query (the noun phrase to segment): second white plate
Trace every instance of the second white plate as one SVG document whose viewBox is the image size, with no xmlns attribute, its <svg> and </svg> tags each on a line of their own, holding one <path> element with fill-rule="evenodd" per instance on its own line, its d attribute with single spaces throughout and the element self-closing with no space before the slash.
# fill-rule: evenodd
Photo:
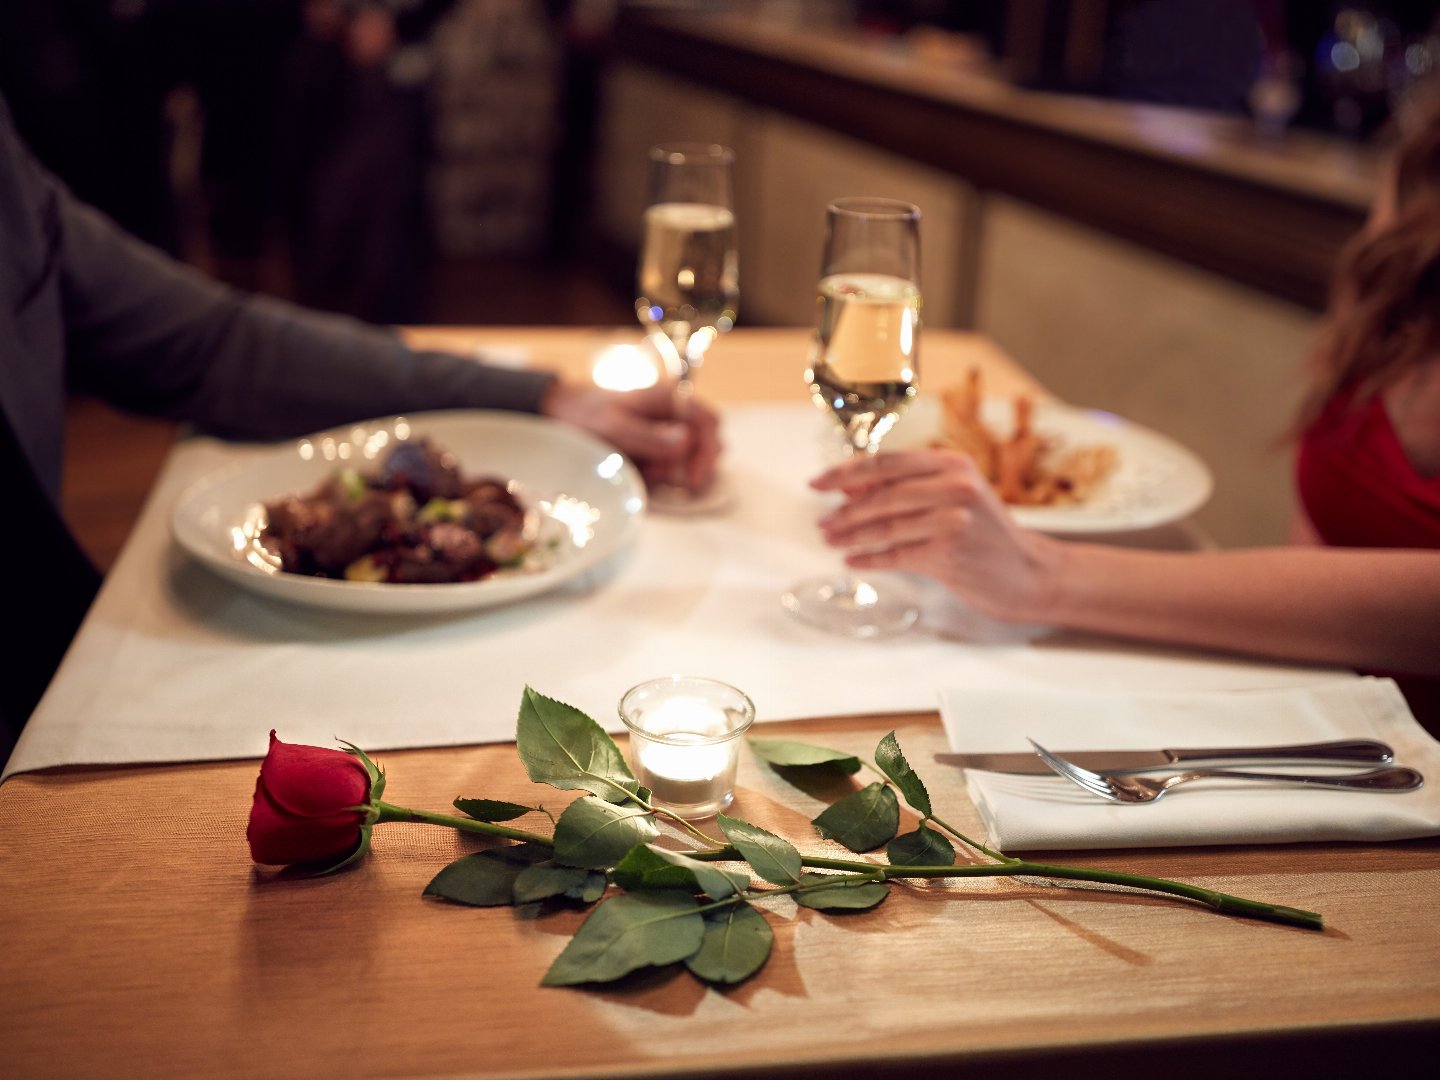
<svg viewBox="0 0 1440 1080">
<path fill-rule="evenodd" d="M 1208 468 L 1194 453 L 1172 439 L 1107 412 L 1078 408 L 1044 400 L 1035 403 L 1033 429 L 1043 436 L 1055 437 L 1066 447 L 1107 444 L 1116 448 L 1117 468 L 1084 503 L 1067 506 L 1010 508 L 1019 524 L 1054 535 L 1116 534 L 1153 528 L 1184 519 L 1206 504 L 1213 490 L 1213 478 Z M 884 447 L 891 450 L 924 446 L 939 436 L 941 417 L 938 398 L 921 396 L 885 439 Z M 981 414 L 998 436 L 1007 435 L 1013 426 L 1013 402 L 1007 398 L 986 398 Z"/>
</svg>

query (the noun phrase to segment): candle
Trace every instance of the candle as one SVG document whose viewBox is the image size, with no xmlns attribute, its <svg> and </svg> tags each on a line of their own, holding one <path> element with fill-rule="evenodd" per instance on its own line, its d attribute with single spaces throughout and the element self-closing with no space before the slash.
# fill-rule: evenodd
<svg viewBox="0 0 1440 1080">
<path fill-rule="evenodd" d="M 688 817 L 709 817 L 732 802 L 740 739 L 753 720 L 753 706 L 740 691 L 712 680 L 675 676 L 638 685 L 621 698 L 620 713 L 630 731 L 632 764 L 638 781 L 653 792 L 654 801 Z"/>
<path fill-rule="evenodd" d="M 728 751 L 725 747 L 706 744 L 693 736 L 691 743 L 670 743 L 652 744 L 640 750 L 638 780 L 653 791 L 656 800 L 671 806 L 684 807 L 717 802 L 733 782 Z"/>
<path fill-rule="evenodd" d="M 723 712 L 702 700 L 689 698 L 668 698 L 645 713 L 643 724 L 645 731 L 637 747 L 637 779 L 653 791 L 658 800 L 668 805 L 686 807 L 716 802 L 733 783 L 733 770 L 729 744 L 714 740 L 725 737 L 727 729 Z"/>
</svg>

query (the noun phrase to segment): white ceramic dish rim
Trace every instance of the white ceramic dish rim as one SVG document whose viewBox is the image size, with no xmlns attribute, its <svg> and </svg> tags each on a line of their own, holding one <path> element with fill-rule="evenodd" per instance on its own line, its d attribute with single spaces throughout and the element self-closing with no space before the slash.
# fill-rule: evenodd
<svg viewBox="0 0 1440 1080">
<path fill-rule="evenodd" d="M 1202 460 L 1189 449 L 1169 437 L 1103 410 L 1078 408 L 1042 399 L 1034 405 L 1033 426 L 1039 434 L 1054 436 L 1068 447 L 1106 443 L 1115 447 L 1119 460 L 1115 471 L 1086 502 L 1071 506 L 1011 508 L 1014 519 L 1022 525 L 1055 535 L 1118 534 L 1155 528 L 1185 519 L 1204 506 L 1213 492 L 1213 476 Z M 940 402 L 933 397 L 920 397 L 885 440 L 884 449 L 898 449 L 925 445 L 938 436 L 940 425 Z M 1013 399 L 990 396 L 982 404 L 982 416 L 1000 436 L 1012 427 Z"/>
<path fill-rule="evenodd" d="M 329 429 L 273 448 L 247 460 L 218 469 L 190 486 L 180 497 L 171 515 L 172 535 L 185 551 L 227 580 L 261 594 L 296 604 L 347 611 L 389 614 L 455 611 L 507 604 L 548 591 L 609 558 L 633 540 L 646 513 L 645 487 L 635 467 L 612 447 L 580 430 L 529 414 L 464 409 L 394 416 Z M 503 570 L 481 581 L 449 584 L 395 584 L 339 581 L 278 572 L 253 564 L 236 532 L 262 501 L 311 489 L 344 461 L 365 463 L 395 438 L 428 436 L 457 456 L 466 475 L 495 475 L 513 481 L 522 502 L 564 507 L 572 520 L 577 509 L 594 515 L 584 544 L 567 545 L 549 566 L 521 570 Z"/>
</svg>

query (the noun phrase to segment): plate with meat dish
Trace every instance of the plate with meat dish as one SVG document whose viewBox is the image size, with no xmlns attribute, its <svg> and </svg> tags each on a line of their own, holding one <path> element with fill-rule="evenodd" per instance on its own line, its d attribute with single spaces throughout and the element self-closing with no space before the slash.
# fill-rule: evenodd
<svg viewBox="0 0 1440 1080">
<path fill-rule="evenodd" d="M 376 420 L 323 432 L 275 448 L 209 475 L 184 492 L 171 515 L 172 533 L 183 550 L 237 585 L 285 601 L 327 609 L 392 614 L 456 611 L 506 604 L 552 589 L 617 553 L 635 537 L 647 507 L 644 484 L 635 468 L 612 447 L 579 430 L 538 417 L 508 412 L 450 411 Z"/>
<path fill-rule="evenodd" d="M 976 372 L 966 382 L 915 401 L 884 442 L 887 451 L 931 445 L 969 452 L 1021 525 L 1054 535 L 1119 534 L 1153 528 L 1183 520 L 1209 501 L 1214 481 L 1208 467 L 1186 447 L 1163 435 L 1104 411 L 1074 407 L 1045 399 L 1011 398 L 984 395 Z"/>
</svg>

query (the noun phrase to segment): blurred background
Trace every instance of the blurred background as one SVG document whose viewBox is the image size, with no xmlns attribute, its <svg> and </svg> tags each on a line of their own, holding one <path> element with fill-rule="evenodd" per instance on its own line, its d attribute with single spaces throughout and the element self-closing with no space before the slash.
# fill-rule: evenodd
<svg viewBox="0 0 1440 1080">
<path fill-rule="evenodd" d="M 1222 545 L 1282 540 L 1290 514 L 1288 460 L 1276 444 L 1291 414 L 1336 252 L 1364 220 L 1394 117 L 1440 67 L 1438 5 L 1414 0 L 659 0 L 8 0 L 0 6 L 0 87 L 34 152 L 79 194 L 155 245 L 229 283 L 382 323 L 631 325 L 646 146 L 671 138 L 722 141 L 736 148 L 741 261 L 740 325 L 804 325 L 811 319 L 824 202 L 843 194 L 893 195 L 922 205 L 927 325 L 981 330 L 1065 400 L 1115 411 L 1188 443 L 1214 468 L 1221 490 L 1201 522 Z M 118 464 L 113 453 L 93 481 L 72 483 L 66 499 L 112 499 Z M 81 401 L 76 424 L 98 425 L 95 446 L 117 439 L 119 421 Z M 152 469 L 170 434 L 159 426 L 136 469 Z"/>
<path fill-rule="evenodd" d="M 618 282 L 619 308 L 592 279 L 597 124 L 604 120 L 605 93 L 623 50 L 626 19 L 638 13 L 681 19 L 730 15 L 809 36 L 847 37 L 885 55 L 906 51 L 913 66 L 962 68 L 1031 90 L 1196 109 L 1246 118 L 1277 133 L 1291 125 L 1362 142 L 1375 136 L 1412 83 L 1440 63 L 1440 35 L 1434 2 L 1391 0 L 1363 5 L 1312 0 L 716 0 L 628 3 L 619 0 L 8 0 L 0 12 L 0 83 L 22 132 L 38 155 L 79 193 L 143 237 L 230 282 L 382 322 L 568 321 L 628 312 L 627 282 Z M 544 288 L 513 276 L 517 266 L 543 268 Z"/>
</svg>

